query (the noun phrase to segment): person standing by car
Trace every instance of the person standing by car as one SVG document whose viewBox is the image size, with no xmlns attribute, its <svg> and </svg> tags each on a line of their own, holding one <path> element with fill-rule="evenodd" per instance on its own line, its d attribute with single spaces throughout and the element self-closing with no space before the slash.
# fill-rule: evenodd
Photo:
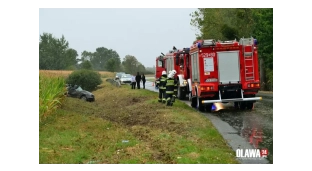
<svg viewBox="0 0 312 171">
<path fill-rule="evenodd" d="M 131 77 L 131 85 L 132 89 L 135 89 L 136 79 L 135 81 L 135 76 L 133 74 Z"/>
<path fill-rule="evenodd" d="M 137 89 L 140 89 L 140 85 L 141 77 L 139 74 L 139 72 L 137 72 L 137 74 L 135 78 L 137 85 Z"/>
<path fill-rule="evenodd" d="M 143 73 L 141 77 L 142 78 L 143 88 L 144 89 L 145 89 L 145 85 L 146 79 L 144 73 Z"/>
</svg>

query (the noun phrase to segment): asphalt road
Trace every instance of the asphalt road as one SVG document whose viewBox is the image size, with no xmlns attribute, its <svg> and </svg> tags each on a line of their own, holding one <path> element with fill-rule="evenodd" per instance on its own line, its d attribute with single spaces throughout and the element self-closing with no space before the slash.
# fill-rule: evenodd
<svg viewBox="0 0 312 171">
<path fill-rule="evenodd" d="M 256 102 L 253 110 L 238 110 L 234 108 L 232 103 L 224 104 L 222 106 L 218 106 L 219 111 L 209 112 L 198 112 L 204 115 L 209 119 L 232 148 L 235 152 L 238 149 L 254 149 L 256 148 L 261 149 L 266 148 L 269 152 L 268 158 L 236 158 L 243 164 L 264 164 L 273 163 L 273 94 L 265 93 L 258 93 L 257 97 L 258 96 L 262 96 L 264 100 Z M 153 82 L 147 81 L 145 85 L 147 90 L 158 92 L 158 90 L 153 86 Z M 182 101 L 188 104 L 191 108 L 190 101 Z M 141 89 L 143 86 L 141 82 Z"/>
</svg>

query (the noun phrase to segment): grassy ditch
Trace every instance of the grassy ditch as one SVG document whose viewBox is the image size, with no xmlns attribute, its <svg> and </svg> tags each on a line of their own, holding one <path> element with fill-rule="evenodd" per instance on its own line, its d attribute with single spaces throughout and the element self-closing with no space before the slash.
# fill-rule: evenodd
<svg viewBox="0 0 312 171">
<path fill-rule="evenodd" d="M 178 101 L 171 107 L 167 107 L 163 104 L 157 102 L 157 94 L 143 89 L 139 89 L 132 90 L 129 85 L 124 85 L 119 88 L 114 86 L 104 80 L 104 83 L 94 92 L 96 101 L 91 103 L 72 98 L 66 98 L 61 107 L 56 110 L 54 114 L 49 116 L 45 121 L 39 124 L 39 163 L 191 163 L 238 163 L 236 159 L 233 151 L 207 118 L 190 108 L 185 104 Z"/>
</svg>

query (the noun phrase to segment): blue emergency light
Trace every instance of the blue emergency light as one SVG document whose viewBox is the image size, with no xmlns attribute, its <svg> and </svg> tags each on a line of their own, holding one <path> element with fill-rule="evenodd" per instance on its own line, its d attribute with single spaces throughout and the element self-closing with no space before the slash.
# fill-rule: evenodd
<svg viewBox="0 0 312 171">
<path fill-rule="evenodd" d="M 258 45 L 258 43 L 257 39 L 254 39 L 254 45 Z"/>
<path fill-rule="evenodd" d="M 211 110 L 215 111 L 216 109 L 216 107 L 213 103 Z"/>
<path fill-rule="evenodd" d="M 199 42 L 197 42 L 197 47 L 200 48 L 201 47 L 201 43 Z"/>
</svg>

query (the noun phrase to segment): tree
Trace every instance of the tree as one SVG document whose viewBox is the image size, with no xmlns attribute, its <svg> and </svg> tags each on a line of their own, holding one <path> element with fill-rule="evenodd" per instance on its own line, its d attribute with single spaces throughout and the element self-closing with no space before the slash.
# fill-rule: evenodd
<svg viewBox="0 0 312 171">
<path fill-rule="evenodd" d="M 254 32 L 256 37 L 259 43 L 259 47 L 258 50 L 259 56 L 263 62 L 264 68 L 263 68 L 265 76 L 263 81 L 262 79 L 262 84 L 263 82 L 265 83 L 265 87 L 263 87 L 267 90 L 272 90 L 273 92 L 273 8 L 268 8 L 270 9 L 258 9 L 254 10 L 253 17 L 254 15 L 254 20 L 258 22 L 255 23 Z"/>
<path fill-rule="evenodd" d="M 117 65 L 119 65 L 115 58 L 111 58 L 106 62 L 106 66 L 105 64 L 107 71 L 113 72 L 116 71 L 119 66 Z"/>
<path fill-rule="evenodd" d="M 143 73 L 146 72 L 145 66 L 143 65 L 139 62 L 137 69 L 137 72 Z"/>
<path fill-rule="evenodd" d="M 120 58 L 117 52 L 111 49 L 108 49 L 104 47 L 98 47 L 95 52 L 92 52 L 84 51 L 81 53 L 82 59 L 82 61 L 87 60 L 89 60 L 95 70 L 108 70 L 106 71 L 113 70 L 119 70 L 119 67 L 121 63 Z M 112 67 L 108 64 L 107 63 L 110 60 L 110 64 L 114 63 L 114 67 Z M 109 59 L 113 59 L 114 60 L 111 60 Z"/>
<path fill-rule="evenodd" d="M 77 55 L 78 57 L 77 51 L 71 48 L 69 48 L 69 44 L 68 42 L 63 35 L 60 39 L 55 38 L 52 34 L 47 33 L 43 33 L 40 37 L 39 46 L 39 69 L 56 70 L 61 70 L 73 66 L 77 63 Z"/>
<path fill-rule="evenodd" d="M 243 37 L 253 37 L 257 39 L 259 43 L 258 54 L 259 52 L 259 58 L 263 61 L 265 69 L 267 72 L 266 76 L 271 85 L 267 89 L 273 89 L 273 22 L 273 8 L 264 9 L 244 8 L 231 9 L 229 8 L 224 9 L 220 8 L 216 9 L 210 8 L 199 8 L 199 9 L 189 15 L 192 17 L 190 24 L 194 27 L 200 31 L 200 33 L 196 35 L 197 39 L 201 39 L 232 40 L 236 38 L 238 40 Z"/>
<path fill-rule="evenodd" d="M 91 62 L 88 60 L 83 61 L 80 65 L 81 65 L 81 69 L 90 70 L 94 69 L 93 68 Z"/>
<path fill-rule="evenodd" d="M 220 30 L 223 26 L 225 28 L 223 29 L 231 28 L 233 24 L 233 20 L 228 19 L 233 17 L 234 9 L 224 9 L 220 8 L 216 9 L 210 8 L 200 8 L 196 11 L 189 15 L 193 16 L 192 17 L 191 22 L 190 24 L 200 30 L 200 34 L 196 34 L 197 38 L 202 39 L 214 39 L 218 40 L 219 39 L 224 41 L 225 37 Z"/>
<path fill-rule="evenodd" d="M 90 61 L 92 57 L 93 53 L 85 51 L 84 50 L 81 54 L 81 61 L 89 60 Z"/>
<path fill-rule="evenodd" d="M 123 60 L 122 64 L 124 67 L 126 73 L 136 74 L 134 73 L 138 72 L 137 70 L 137 66 L 139 65 L 138 61 L 134 56 L 130 55 L 126 55 L 124 59 Z"/>
<path fill-rule="evenodd" d="M 78 61 L 77 56 L 78 58 L 78 54 L 77 51 L 74 49 L 70 48 L 66 50 L 65 55 L 66 57 L 64 61 L 65 61 L 65 66 L 70 67 L 74 66 L 76 65 Z"/>
</svg>

